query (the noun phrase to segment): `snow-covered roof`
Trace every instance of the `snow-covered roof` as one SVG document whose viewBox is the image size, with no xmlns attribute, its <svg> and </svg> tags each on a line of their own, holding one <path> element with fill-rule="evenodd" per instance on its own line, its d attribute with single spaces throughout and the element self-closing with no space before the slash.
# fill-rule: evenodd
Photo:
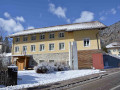
<svg viewBox="0 0 120 90">
<path fill-rule="evenodd" d="M 116 48 L 120 47 L 120 42 L 114 42 L 106 46 L 106 48 Z"/>
<path fill-rule="evenodd" d="M 47 27 L 34 29 L 26 30 L 19 32 L 13 34 L 8 37 L 13 37 L 23 35 L 33 34 L 38 33 L 50 32 L 57 31 L 63 31 L 61 30 L 66 31 L 71 31 L 80 30 L 91 29 L 102 28 L 107 27 L 105 25 L 98 21 L 94 21 L 90 22 L 86 22 L 78 23 L 70 24 L 62 25 Z"/>
</svg>

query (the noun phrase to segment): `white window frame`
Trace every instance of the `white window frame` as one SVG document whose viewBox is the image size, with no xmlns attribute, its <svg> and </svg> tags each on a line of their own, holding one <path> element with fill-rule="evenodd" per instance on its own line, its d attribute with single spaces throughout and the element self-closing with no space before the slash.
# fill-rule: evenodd
<svg viewBox="0 0 120 90">
<path fill-rule="evenodd" d="M 27 42 L 28 41 L 28 36 L 23 36 L 23 41 L 23 42 Z M 26 41 L 24 38 L 27 38 Z"/>
<path fill-rule="evenodd" d="M 59 38 L 60 38 L 64 38 L 65 37 L 65 33 L 63 32 L 59 32 Z M 60 34 L 64 34 L 64 36 L 62 37 L 61 36 Z"/>
<path fill-rule="evenodd" d="M 85 38 L 83 40 L 83 46 L 85 47 L 89 47 L 90 45 L 90 38 Z M 88 39 L 89 41 L 89 45 L 85 46 L 84 43 L 85 39 L 86 41 Z"/>
<path fill-rule="evenodd" d="M 44 40 L 45 38 L 45 34 L 44 33 L 40 33 L 40 38 L 39 36 L 40 40 Z"/>
<path fill-rule="evenodd" d="M 45 50 L 45 45 L 46 44 L 40 44 L 39 47 L 39 51 L 45 51 L 43 50 Z M 43 45 L 44 47 L 44 49 L 42 50 L 41 50 L 41 46 Z"/>
<path fill-rule="evenodd" d="M 16 37 L 15 39 L 15 43 L 16 42 L 20 42 L 20 37 Z M 18 38 L 18 41 L 17 40 Z"/>
<path fill-rule="evenodd" d="M 49 39 L 54 39 L 55 38 L 55 35 L 54 33 L 50 33 L 49 34 Z M 51 38 L 51 34 L 53 34 L 54 36 L 54 37 Z"/>
<path fill-rule="evenodd" d="M 15 53 L 19 53 L 19 46 L 15 46 Z M 16 50 L 17 47 L 17 52 Z"/>
<path fill-rule="evenodd" d="M 56 61 L 54 60 L 49 60 L 49 63 L 54 63 Z M 51 62 L 52 61 L 54 62 Z"/>
<path fill-rule="evenodd" d="M 59 50 L 65 50 L 65 43 L 64 42 L 60 42 L 59 45 Z M 64 48 L 62 49 L 60 49 L 60 44 L 64 44 Z"/>
<path fill-rule="evenodd" d="M 116 52 L 116 49 L 113 49 L 113 52 Z"/>
<path fill-rule="evenodd" d="M 37 35 L 31 35 L 31 41 L 35 41 L 37 39 L 36 36 Z M 32 36 L 35 36 L 36 39 L 34 40 L 32 40 Z"/>
<path fill-rule="evenodd" d="M 36 51 L 36 45 L 31 45 L 31 52 L 35 52 Z M 35 47 L 34 51 L 32 51 L 32 46 L 35 46 Z"/>
<path fill-rule="evenodd" d="M 28 52 L 27 51 L 27 46 L 23 46 L 23 52 Z M 26 50 L 24 51 L 24 47 L 26 47 Z"/>
<path fill-rule="evenodd" d="M 55 47 L 55 44 L 54 43 L 50 43 L 49 46 L 49 51 L 54 51 Z M 53 44 L 54 46 L 53 50 L 50 50 L 50 45 Z"/>
<path fill-rule="evenodd" d="M 39 64 L 45 62 L 45 60 L 39 60 Z"/>
</svg>

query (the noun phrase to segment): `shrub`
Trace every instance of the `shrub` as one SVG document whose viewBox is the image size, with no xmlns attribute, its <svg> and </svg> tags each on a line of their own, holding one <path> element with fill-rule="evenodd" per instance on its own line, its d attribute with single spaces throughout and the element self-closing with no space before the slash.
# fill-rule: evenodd
<svg viewBox="0 0 120 90">
<path fill-rule="evenodd" d="M 38 73 L 48 73 L 56 71 L 60 71 L 69 70 L 70 69 L 69 66 L 66 65 L 61 63 L 47 63 L 46 62 L 39 64 L 39 65 L 34 67 L 34 68 L 37 74 Z"/>
</svg>

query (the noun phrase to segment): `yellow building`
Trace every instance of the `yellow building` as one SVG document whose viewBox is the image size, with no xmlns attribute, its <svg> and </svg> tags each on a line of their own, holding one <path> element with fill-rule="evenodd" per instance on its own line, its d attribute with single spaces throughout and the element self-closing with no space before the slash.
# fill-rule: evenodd
<svg viewBox="0 0 120 90">
<path fill-rule="evenodd" d="M 108 53 L 113 55 L 118 56 L 120 57 L 120 42 L 114 42 L 106 46 Z"/>
<path fill-rule="evenodd" d="M 69 42 L 77 41 L 77 49 L 78 51 L 83 50 L 96 50 L 101 49 L 99 34 L 99 30 L 101 30 L 106 27 L 106 26 L 98 21 L 94 21 L 92 22 L 87 22 L 70 24 L 54 26 L 50 27 L 40 28 L 36 29 L 26 30 L 19 32 L 13 34 L 8 37 L 14 38 L 13 39 L 12 51 L 13 61 L 15 63 L 17 63 L 19 70 L 22 70 L 25 66 L 26 68 L 34 66 L 42 62 L 59 62 L 68 63 L 69 59 Z"/>
</svg>

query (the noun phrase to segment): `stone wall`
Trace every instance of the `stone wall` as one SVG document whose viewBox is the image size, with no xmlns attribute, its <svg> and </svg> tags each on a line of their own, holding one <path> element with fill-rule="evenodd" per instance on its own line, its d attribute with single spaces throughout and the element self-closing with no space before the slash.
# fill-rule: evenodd
<svg viewBox="0 0 120 90">
<path fill-rule="evenodd" d="M 29 62 L 29 64 L 31 67 L 33 63 L 31 62 L 34 62 L 34 65 L 33 66 L 39 64 L 40 59 L 41 60 L 44 60 L 45 62 L 49 62 L 49 60 L 54 60 L 54 62 L 57 62 L 66 63 L 66 65 L 69 60 L 69 53 L 67 52 L 63 53 L 54 53 L 40 54 L 35 54 L 31 56 Z"/>
</svg>

